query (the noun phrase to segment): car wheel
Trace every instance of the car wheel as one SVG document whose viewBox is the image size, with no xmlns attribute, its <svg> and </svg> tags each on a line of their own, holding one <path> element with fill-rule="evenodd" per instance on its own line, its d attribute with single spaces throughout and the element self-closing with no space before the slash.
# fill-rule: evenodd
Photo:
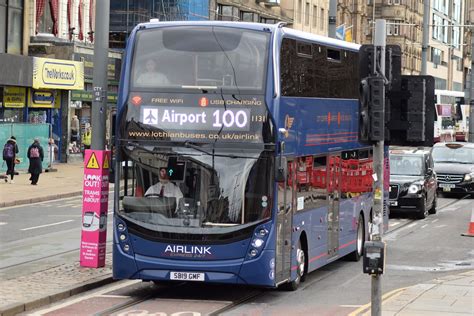
<svg viewBox="0 0 474 316">
<path fill-rule="evenodd" d="M 428 215 L 426 201 L 426 197 L 422 206 L 416 215 L 416 218 L 419 219 L 424 219 Z"/>
<path fill-rule="evenodd" d="M 432 206 L 430 210 L 429 209 L 429 214 L 436 214 L 437 210 L 436 207 L 437 209 L 437 196 L 435 195 L 433 199 Z"/>
<path fill-rule="evenodd" d="M 302 281 L 304 280 L 306 265 L 306 256 L 305 252 L 302 248 L 301 239 L 298 243 L 296 251 L 296 258 L 297 268 L 296 272 L 297 276 L 296 276 L 295 280 L 292 281 L 283 285 L 283 289 L 291 291 L 295 291 L 299 286 Z"/>
<path fill-rule="evenodd" d="M 359 261 L 363 254 L 365 239 L 365 229 L 364 220 L 362 215 L 359 215 L 359 219 L 357 228 L 356 243 L 356 250 L 347 256 L 349 260 L 354 261 Z"/>
</svg>

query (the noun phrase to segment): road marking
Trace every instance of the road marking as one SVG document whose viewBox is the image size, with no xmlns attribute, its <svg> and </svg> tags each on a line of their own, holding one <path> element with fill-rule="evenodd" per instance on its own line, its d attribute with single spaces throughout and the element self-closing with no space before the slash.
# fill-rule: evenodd
<svg viewBox="0 0 474 316">
<path fill-rule="evenodd" d="M 435 223 L 440 220 L 438 219 L 435 219 L 431 222 L 433 223 Z"/>
<path fill-rule="evenodd" d="M 448 226 L 446 225 L 442 224 L 444 225 L 438 225 L 434 227 L 436 228 L 442 228 Z"/>
<path fill-rule="evenodd" d="M 382 305 L 392 299 L 397 297 L 404 292 L 407 288 L 400 288 L 387 293 L 382 296 L 382 300 L 381 305 Z M 371 302 L 360 307 L 348 315 L 349 316 L 355 316 L 363 314 L 368 312 L 371 308 Z"/>
<path fill-rule="evenodd" d="M 46 227 L 53 226 L 62 224 L 70 222 L 72 222 L 75 220 L 68 220 L 66 221 L 65 221 L 54 223 L 43 225 L 32 227 L 21 229 L 19 230 L 24 231 L 31 230 Z"/>
<path fill-rule="evenodd" d="M 5 225 L 8 223 L 6 222 L 0 222 L 0 226 Z"/>
<path fill-rule="evenodd" d="M 364 305 L 340 305 L 340 307 L 356 308 L 358 308 Z"/>
<path fill-rule="evenodd" d="M 46 314 L 53 311 L 66 307 L 71 305 L 97 296 L 102 295 L 108 292 L 120 289 L 143 281 L 139 280 L 131 280 L 127 281 L 120 282 L 114 286 L 104 288 L 100 288 L 96 291 L 95 291 L 90 294 L 83 295 L 79 297 L 63 303 L 58 304 L 54 306 L 41 310 L 35 312 L 28 315 L 33 315 L 37 316 Z M 68 297 L 72 299 L 72 296 Z"/>
<path fill-rule="evenodd" d="M 389 227 L 392 227 L 397 225 L 401 223 L 397 221 L 398 222 L 392 222 L 394 223 L 390 222 L 389 224 Z"/>
<path fill-rule="evenodd" d="M 101 294 L 103 295 L 98 295 L 99 297 L 108 298 L 130 298 L 130 296 L 122 295 L 117 295 L 105 294 Z"/>
<path fill-rule="evenodd" d="M 421 226 L 421 229 L 426 228 L 424 227 L 428 226 L 428 224 L 424 224 L 426 225 Z"/>
<path fill-rule="evenodd" d="M 417 224 L 418 223 L 413 223 L 409 225 L 408 224 L 407 228 L 411 228 L 416 226 Z"/>
</svg>

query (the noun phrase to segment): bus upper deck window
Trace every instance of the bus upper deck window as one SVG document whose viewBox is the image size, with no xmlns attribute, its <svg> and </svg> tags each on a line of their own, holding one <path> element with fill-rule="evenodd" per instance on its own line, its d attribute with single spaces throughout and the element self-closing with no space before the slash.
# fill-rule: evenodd
<svg viewBox="0 0 474 316">
<path fill-rule="evenodd" d="M 339 50 L 329 49 L 328 47 L 327 52 L 327 59 L 331 61 L 341 62 L 341 55 Z"/>
</svg>

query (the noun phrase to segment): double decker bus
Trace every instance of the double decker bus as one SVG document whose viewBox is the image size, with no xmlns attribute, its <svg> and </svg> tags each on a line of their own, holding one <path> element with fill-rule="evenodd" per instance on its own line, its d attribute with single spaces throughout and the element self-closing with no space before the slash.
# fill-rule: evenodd
<svg viewBox="0 0 474 316">
<path fill-rule="evenodd" d="M 372 214 L 372 148 L 358 143 L 358 45 L 292 30 L 279 25 L 209 21 L 205 22 L 160 22 L 139 24 L 131 33 L 124 58 L 117 108 L 116 153 L 116 181 L 124 181 L 125 191 L 115 191 L 114 211 L 113 275 L 115 279 L 141 279 L 147 281 L 194 281 L 239 284 L 296 289 L 307 273 L 343 257 L 358 261 L 362 254 Z M 161 179 L 173 187 L 168 196 L 155 186 Z"/>
</svg>

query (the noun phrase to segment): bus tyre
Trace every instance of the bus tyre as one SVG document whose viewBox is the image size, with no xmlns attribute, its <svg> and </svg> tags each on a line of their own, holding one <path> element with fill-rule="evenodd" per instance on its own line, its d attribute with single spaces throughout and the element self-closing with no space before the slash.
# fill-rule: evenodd
<svg viewBox="0 0 474 316">
<path fill-rule="evenodd" d="M 301 240 L 299 240 L 297 245 L 296 254 L 296 262 L 297 266 L 296 275 L 297 273 L 295 280 L 285 284 L 284 287 L 285 290 L 294 291 L 298 288 L 301 282 L 304 281 L 305 274 L 306 256 L 305 252 L 302 248 Z"/>
<path fill-rule="evenodd" d="M 364 219 L 361 213 L 359 216 L 357 228 L 356 243 L 356 250 L 348 255 L 348 259 L 352 261 L 359 261 L 363 254 L 364 245 L 365 241 L 365 230 Z"/>
</svg>

